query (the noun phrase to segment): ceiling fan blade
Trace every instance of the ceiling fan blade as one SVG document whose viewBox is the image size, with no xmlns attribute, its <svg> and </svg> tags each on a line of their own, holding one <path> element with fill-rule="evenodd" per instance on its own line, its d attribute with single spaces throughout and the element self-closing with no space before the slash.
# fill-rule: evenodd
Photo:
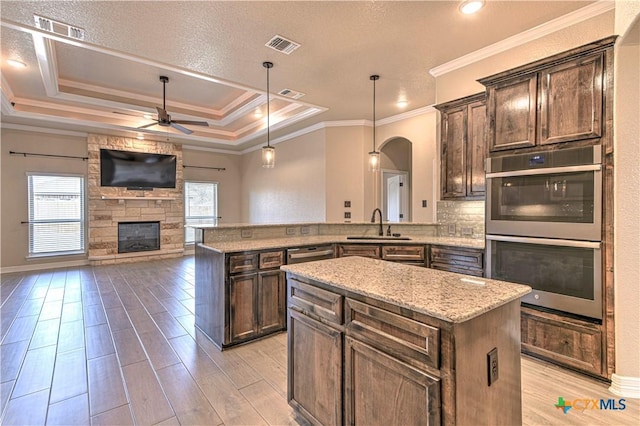
<svg viewBox="0 0 640 426">
<path fill-rule="evenodd" d="M 158 114 L 158 121 L 168 121 L 168 115 L 165 109 L 159 108 L 161 107 L 156 107 Z"/>
<path fill-rule="evenodd" d="M 171 122 L 171 127 L 175 128 L 186 134 L 190 134 L 193 133 L 192 131 L 180 125 L 175 123 L 176 122 Z"/>
<path fill-rule="evenodd" d="M 190 125 L 205 126 L 209 126 L 208 122 L 204 121 L 200 121 L 180 120 L 172 120 L 172 123 L 186 124 Z"/>
<path fill-rule="evenodd" d="M 159 124 L 156 122 L 153 123 L 147 124 L 148 125 L 139 126 L 138 129 L 148 128 L 149 127 L 154 126 Z"/>
</svg>

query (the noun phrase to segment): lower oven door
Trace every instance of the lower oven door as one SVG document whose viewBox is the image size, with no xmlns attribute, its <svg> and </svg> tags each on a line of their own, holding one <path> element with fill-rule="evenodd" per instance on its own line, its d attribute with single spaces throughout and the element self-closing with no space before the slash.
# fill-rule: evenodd
<svg viewBox="0 0 640 426">
<path fill-rule="evenodd" d="M 602 291 L 601 246 L 599 242 L 486 235 L 487 277 L 495 279 L 524 284 L 531 286 L 533 291 L 521 299 L 523 303 L 529 304 L 592 318 L 602 319 Z"/>
</svg>

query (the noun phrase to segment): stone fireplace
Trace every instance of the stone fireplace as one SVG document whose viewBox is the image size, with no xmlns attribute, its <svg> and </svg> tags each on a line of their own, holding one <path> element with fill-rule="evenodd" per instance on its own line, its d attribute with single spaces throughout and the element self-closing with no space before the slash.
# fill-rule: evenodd
<svg viewBox="0 0 640 426">
<path fill-rule="evenodd" d="M 184 249 L 184 210 L 182 153 L 181 146 L 167 142 L 147 141 L 140 141 L 136 139 L 91 134 L 88 138 L 88 172 L 89 218 L 88 225 L 89 231 L 88 240 L 89 260 L 91 264 L 110 264 L 182 256 Z M 116 187 L 100 187 L 100 148 L 128 151 L 145 152 L 176 155 L 176 188 L 166 188 L 140 191 Z M 122 250 L 122 244 L 119 240 L 119 224 L 130 223 L 149 223 L 156 222 L 158 230 L 158 248 L 151 250 Z M 135 247 L 142 248 L 137 242 Z"/>
</svg>

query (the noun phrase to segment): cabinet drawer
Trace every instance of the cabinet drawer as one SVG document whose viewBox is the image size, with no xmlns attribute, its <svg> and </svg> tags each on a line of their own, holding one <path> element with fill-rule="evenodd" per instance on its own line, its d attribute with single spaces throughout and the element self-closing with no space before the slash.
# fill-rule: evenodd
<svg viewBox="0 0 640 426">
<path fill-rule="evenodd" d="M 424 261 L 425 257 L 425 246 L 382 246 L 382 259 L 386 260 L 397 261 Z"/>
<path fill-rule="evenodd" d="M 256 270 L 258 265 L 258 254 L 240 254 L 236 255 L 229 255 L 229 267 L 228 269 L 230 274 L 240 273 L 245 272 L 252 272 Z"/>
<path fill-rule="evenodd" d="M 343 296 L 315 287 L 294 279 L 290 278 L 287 283 L 288 287 L 288 306 L 309 316 L 318 319 L 323 319 L 329 322 L 339 325 L 343 325 Z"/>
<path fill-rule="evenodd" d="M 563 365 L 582 370 L 591 374 L 602 375 L 602 330 L 600 325 L 535 310 L 522 306 L 521 311 L 521 329 L 522 351 L 537 356 L 549 359 Z"/>
<path fill-rule="evenodd" d="M 264 252 L 259 254 L 259 268 L 262 269 L 275 268 L 280 266 L 284 264 L 284 251 L 276 251 L 274 252 Z"/>
<path fill-rule="evenodd" d="M 432 246 L 431 251 L 430 260 L 432 268 L 437 269 L 452 270 L 456 272 L 461 271 L 478 271 L 482 272 L 484 268 L 484 250 L 448 247 Z"/>
<path fill-rule="evenodd" d="M 380 258 L 380 246 L 378 245 L 352 244 L 354 245 L 339 245 L 339 257 L 353 256 L 357 256 L 373 258 Z"/>
<path fill-rule="evenodd" d="M 417 367 L 427 366 L 439 369 L 439 329 L 387 311 L 347 298 L 345 302 L 345 321 L 347 334 L 382 349 L 390 355 Z"/>
</svg>

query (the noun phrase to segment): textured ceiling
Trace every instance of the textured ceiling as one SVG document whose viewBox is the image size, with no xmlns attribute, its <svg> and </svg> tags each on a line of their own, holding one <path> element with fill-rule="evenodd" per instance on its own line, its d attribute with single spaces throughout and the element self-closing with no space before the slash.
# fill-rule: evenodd
<svg viewBox="0 0 640 426">
<path fill-rule="evenodd" d="M 432 68 L 586 6 L 593 1 L 488 1 L 486 7 L 473 17 L 459 14 L 457 1 L 354 1 L 259 2 L 239 1 L 178 2 L 160 1 L 128 1 L 0 2 L 3 106 L 2 122 L 134 136 L 136 128 L 150 121 L 141 117 L 162 104 L 161 74 L 171 77 L 167 89 L 167 109 L 174 119 L 207 120 L 209 128 L 188 127 L 195 132 L 188 136 L 176 131 L 165 135 L 166 127 L 147 128 L 147 138 L 167 136 L 179 142 L 240 151 L 265 141 L 266 72 L 261 63 L 266 60 L 275 63 L 271 73 L 272 138 L 322 121 L 371 119 L 371 73 L 382 76 L 377 83 L 377 119 L 385 118 L 402 112 L 395 103 L 405 98 L 408 111 L 435 103 L 435 79 L 427 72 Z M 83 28 L 86 35 L 81 43 L 62 38 L 54 40 L 34 27 L 34 14 Z M 263 46 L 276 33 L 303 45 L 289 56 Z M 286 88 L 306 93 L 299 101 L 279 97 L 274 94 Z M 29 66 L 18 71 L 5 65 L 8 58 L 18 58 Z M 6 100 L 17 103 L 14 109 L 8 110 Z M 255 116 L 256 109 L 262 111 L 263 117 Z"/>
</svg>

